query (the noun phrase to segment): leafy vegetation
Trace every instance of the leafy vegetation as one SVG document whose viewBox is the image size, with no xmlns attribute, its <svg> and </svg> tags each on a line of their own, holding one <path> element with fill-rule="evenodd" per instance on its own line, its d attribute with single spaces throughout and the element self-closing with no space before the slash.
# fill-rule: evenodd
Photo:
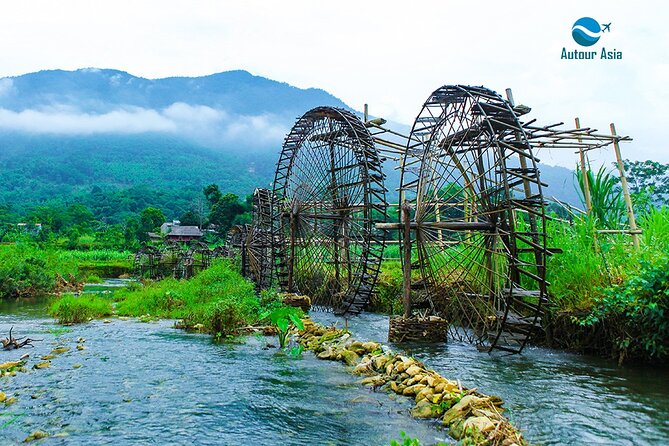
<svg viewBox="0 0 669 446">
<path fill-rule="evenodd" d="M 304 323 L 301 321 L 302 311 L 298 308 L 283 306 L 264 313 L 260 316 L 260 320 L 268 319 L 272 325 L 277 328 L 280 348 L 285 348 L 287 345 L 288 336 L 291 328 L 296 328 L 300 330 L 304 330 Z"/>
<path fill-rule="evenodd" d="M 413 438 L 408 435 L 403 431 L 400 431 L 400 437 L 399 441 L 394 439 L 390 441 L 390 446 L 421 446 L 421 442 L 417 438 Z M 438 442 L 433 446 L 445 446 L 447 443 Z"/>
<path fill-rule="evenodd" d="M 100 318 L 112 315 L 112 308 L 111 301 L 93 294 L 87 294 L 79 296 L 71 295 L 66 295 L 54 301 L 49 308 L 49 314 L 58 319 L 59 323 L 64 324 L 83 323 L 95 318 Z"/>
<path fill-rule="evenodd" d="M 597 232 L 601 228 L 620 228 L 627 224 L 627 218 L 619 187 L 610 175 L 601 170 L 595 176 L 590 172 L 593 213 L 588 217 L 575 217 L 572 224 L 555 221 L 548 225 L 549 244 L 564 251 L 550 258 L 547 271 L 554 314 L 568 314 L 579 326 L 592 329 L 583 335 L 583 342 L 598 344 L 595 350 L 617 356 L 620 361 L 635 358 L 653 361 L 666 361 L 669 356 L 665 346 L 669 339 L 667 332 L 669 324 L 669 296 L 666 292 L 668 263 L 666 254 L 669 250 L 669 206 L 655 206 L 656 201 L 641 200 L 641 206 L 635 208 L 638 226 L 642 231 L 639 250 L 634 248 L 629 235 Z M 571 324 L 566 329 L 574 332 L 580 331 Z M 639 188 L 635 193 L 642 194 L 650 191 Z"/>
<path fill-rule="evenodd" d="M 400 439 L 399 441 L 395 440 L 391 440 L 390 445 L 391 446 L 420 446 L 420 442 L 418 439 L 410 437 L 404 431 L 400 431 Z"/>
<path fill-rule="evenodd" d="M 130 265 L 129 253 L 106 250 L 96 251 L 67 251 L 47 246 L 43 247 L 29 240 L 21 240 L 12 244 L 0 245 L 0 298 L 31 296 L 50 293 L 56 291 L 58 287 L 66 284 L 73 285 L 85 281 L 113 268 L 125 272 L 129 271 Z"/>
<path fill-rule="evenodd" d="M 605 289 L 602 295 L 597 297 L 592 311 L 580 322 L 588 327 L 601 323 L 606 325 L 614 343 L 616 352 L 621 362 L 627 357 L 643 357 L 653 360 L 664 360 L 669 356 L 669 258 L 666 254 L 653 261 L 641 260 L 639 270 L 621 284 Z"/>
<path fill-rule="evenodd" d="M 623 218 L 626 214 L 625 205 L 622 198 L 622 192 L 618 184 L 619 182 L 618 178 L 608 171 L 602 166 L 595 174 L 591 169 L 587 169 L 585 175 L 587 176 L 592 209 L 592 215 L 602 227 L 610 229 L 619 229 L 620 225 L 627 219 Z M 582 198 L 585 194 L 583 173 L 577 168 L 576 175 Z"/>
<path fill-rule="evenodd" d="M 625 160 L 624 163 L 632 194 L 639 196 L 644 195 L 650 197 L 650 201 L 653 205 L 658 206 L 665 204 L 669 201 L 669 164 L 663 164 L 652 160 L 640 161 L 635 161 Z"/>
<path fill-rule="evenodd" d="M 181 281 L 170 279 L 149 283 L 145 287 L 137 286 L 118 291 L 115 295 L 117 302 L 117 314 L 125 316 L 136 316 L 149 315 L 162 318 L 181 319 L 188 328 L 198 326 L 202 330 L 210 333 L 217 337 L 221 337 L 233 334 L 241 327 L 257 322 L 262 311 L 261 300 L 255 293 L 253 284 L 239 274 L 227 260 L 221 260 L 216 262 L 209 268 L 188 281 Z M 276 301 L 277 297 L 264 295 L 263 305 L 271 305 Z"/>
</svg>

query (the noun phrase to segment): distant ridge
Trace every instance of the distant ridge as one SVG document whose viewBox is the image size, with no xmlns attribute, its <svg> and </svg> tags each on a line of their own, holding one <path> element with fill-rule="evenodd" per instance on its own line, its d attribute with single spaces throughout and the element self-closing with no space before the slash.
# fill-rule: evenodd
<svg viewBox="0 0 669 446">
<path fill-rule="evenodd" d="M 57 70 L 46 70 L 13 77 L 3 77 L 0 81 L 11 84 L 11 88 L 4 87 L 0 96 L 0 107 L 15 111 L 55 105 L 74 105 L 87 112 L 102 112 L 111 110 L 120 105 L 150 108 L 164 108 L 176 102 L 204 105 L 216 108 L 223 107 L 232 113 L 249 114 L 271 113 L 296 117 L 305 111 L 318 105 L 330 105 L 348 108 L 342 101 L 323 90 L 314 88 L 303 89 L 255 75 L 243 70 L 235 70 L 197 77 L 173 77 L 150 79 L 135 76 L 123 71 L 108 69 L 86 68 L 73 71 Z"/>
<path fill-rule="evenodd" d="M 17 76 L 0 78 L 0 204 L 21 211 L 54 200 L 62 202 L 89 202 L 91 191 L 137 188 L 138 202 L 127 206 L 161 206 L 171 218 L 178 216 L 196 202 L 204 185 L 216 183 L 225 191 L 232 191 L 243 197 L 255 188 L 271 184 L 282 141 L 297 117 L 315 106 L 327 105 L 351 109 L 342 101 L 324 90 L 313 88 L 303 89 L 238 70 L 197 77 L 170 77 L 159 79 L 145 79 L 119 70 L 87 68 L 73 71 L 48 70 Z M 544 193 L 578 205 L 571 170 L 560 167 L 541 166 L 542 179 L 551 185 Z M 396 175 L 388 164 L 389 177 L 396 179 Z M 395 185 L 389 184 L 391 200 Z"/>
</svg>

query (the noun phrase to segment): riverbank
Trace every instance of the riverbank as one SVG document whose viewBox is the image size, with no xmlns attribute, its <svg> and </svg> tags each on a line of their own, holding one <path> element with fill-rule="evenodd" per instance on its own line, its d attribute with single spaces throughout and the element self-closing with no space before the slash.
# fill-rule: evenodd
<svg viewBox="0 0 669 446">
<path fill-rule="evenodd" d="M 0 245 L 0 299 L 6 299 L 20 297 L 31 297 L 73 291 L 78 291 L 85 282 L 99 281 L 101 277 L 118 277 L 130 272 L 132 265 L 129 253 L 110 250 L 76 251 L 71 251 L 49 247 L 42 247 L 33 242 L 24 241 Z"/>
<path fill-rule="evenodd" d="M 544 306 L 544 314 L 540 321 L 547 336 L 533 339 L 534 344 L 611 358 L 622 364 L 626 362 L 669 365 L 669 226 L 669 207 L 651 210 L 639 219 L 639 228 L 643 231 L 638 248 L 634 247 L 629 236 L 624 234 L 598 233 L 595 219 L 575 218 L 572 224 L 561 221 L 549 221 L 546 228 L 548 246 L 561 250 L 547 259 L 546 277 L 549 283 L 549 304 Z M 401 314 L 403 308 L 401 300 L 402 271 L 400 261 L 384 261 L 369 310 L 389 314 Z M 448 309 L 444 302 L 435 301 L 436 310 L 448 320 Z M 385 255 L 399 257 L 397 246 L 389 246 Z M 419 281 L 419 271 L 413 271 L 413 281 Z M 418 291 L 414 291 L 413 299 L 420 299 Z"/>
</svg>

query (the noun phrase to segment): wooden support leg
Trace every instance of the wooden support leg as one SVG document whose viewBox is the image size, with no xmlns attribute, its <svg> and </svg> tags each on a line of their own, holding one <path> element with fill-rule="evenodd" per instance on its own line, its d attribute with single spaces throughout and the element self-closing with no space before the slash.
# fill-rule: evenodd
<svg viewBox="0 0 669 446">
<path fill-rule="evenodd" d="M 411 293 L 411 242 L 410 209 L 410 204 L 406 201 L 402 205 L 403 238 L 404 239 L 403 254 L 403 295 L 404 315 L 405 319 L 411 317 L 412 310 Z"/>
</svg>

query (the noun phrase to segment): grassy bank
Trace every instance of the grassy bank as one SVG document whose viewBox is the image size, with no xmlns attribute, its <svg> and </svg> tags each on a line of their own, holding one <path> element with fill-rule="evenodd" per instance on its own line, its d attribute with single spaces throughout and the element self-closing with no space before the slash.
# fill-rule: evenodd
<svg viewBox="0 0 669 446">
<path fill-rule="evenodd" d="M 110 300 L 94 295 L 77 296 L 71 295 L 66 295 L 54 301 L 49 308 L 49 314 L 58 319 L 59 323 L 64 324 L 83 323 L 92 319 L 105 317 L 112 315 L 112 304 Z"/>
<path fill-rule="evenodd" d="M 189 280 L 166 279 L 158 282 L 152 282 L 142 287 L 138 286 L 118 291 L 115 295 L 117 314 L 123 316 L 139 316 L 148 315 L 160 318 L 182 319 L 186 327 L 193 327 L 199 324 L 200 329 L 219 337 L 232 334 L 239 328 L 257 322 L 261 313 L 279 304 L 277 294 L 269 291 L 258 297 L 255 293 L 253 283 L 242 277 L 228 260 L 218 260 L 209 268 Z"/>
<path fill-rule="evenodd" d="M 109 250 L 87 251 L 69 251 L 48 247 L 41 247 L 36 244 L 28 242 L 19 242 L 0 246 L 0 298 L 31 296 L 50 293 L 57 291 L 62 287 L 75 286 L 86 281 L 89 276 L 108 277 L 111 270 L 128 272 L 131 266 L 129 253 Z"/>
<path fill-rule="evenodd" d="M 549 227 L 550 245 L 562 249 L 563 253 L 550 258 L 547 271 L 551 295 L 554 338 L 558 346 L 586 351 L 618 358 L 620 362 L 631 358 L 654 362 L 666 362 L 669 358 L 667 347 L 669 338 L 669 208 L 653 209 L 639 217 L 639 227 L 644 232 L 640 237 L 640 247 L 635 249 L 629 235 L 596 234 L 593 220 L 579 219 L 572 225 L 552 222 Z"/>
<path fill-rule="evenodd" d="M 184 328 L 196 328 L 201 331 L 210 333 L 216 337 L 221 337 L 235 334 L 239 328 L 258 322 L 262 314 L 281 306 L 277 293 L 270 291 L 264 291 L 260 297 L 256 295 L 253 283 L 242 277 L 229 260 L 216 260 L 211 267 L 188 280 L 177 280 L 170 278 L 155 282 L 148 282 L 144 285 L 138 283 L 116 291 L 110 296 L 98 296 L 94 294 L 84 294 L 77 296 L 67 295 L 54 300 L 50 306 L 49 312 L 62 323 L 78 323 L 110 315 L 140 317 L 146 320 L 160 318 L 181 320 Z"/>
<path fill-rule="evenodd" d="M 58 257 L 61 261 L 74 262 L 77 266 L 79 275 L 89 281 L 90 276 L 105 277 L 118 277 L 125 274 L 130 274 L 132 270 L 132 254 L 127 251 L 118 251 L 107 249 L 102 250 L 80 251 L 68 251 L 58 250 Z"/>
</svg>

